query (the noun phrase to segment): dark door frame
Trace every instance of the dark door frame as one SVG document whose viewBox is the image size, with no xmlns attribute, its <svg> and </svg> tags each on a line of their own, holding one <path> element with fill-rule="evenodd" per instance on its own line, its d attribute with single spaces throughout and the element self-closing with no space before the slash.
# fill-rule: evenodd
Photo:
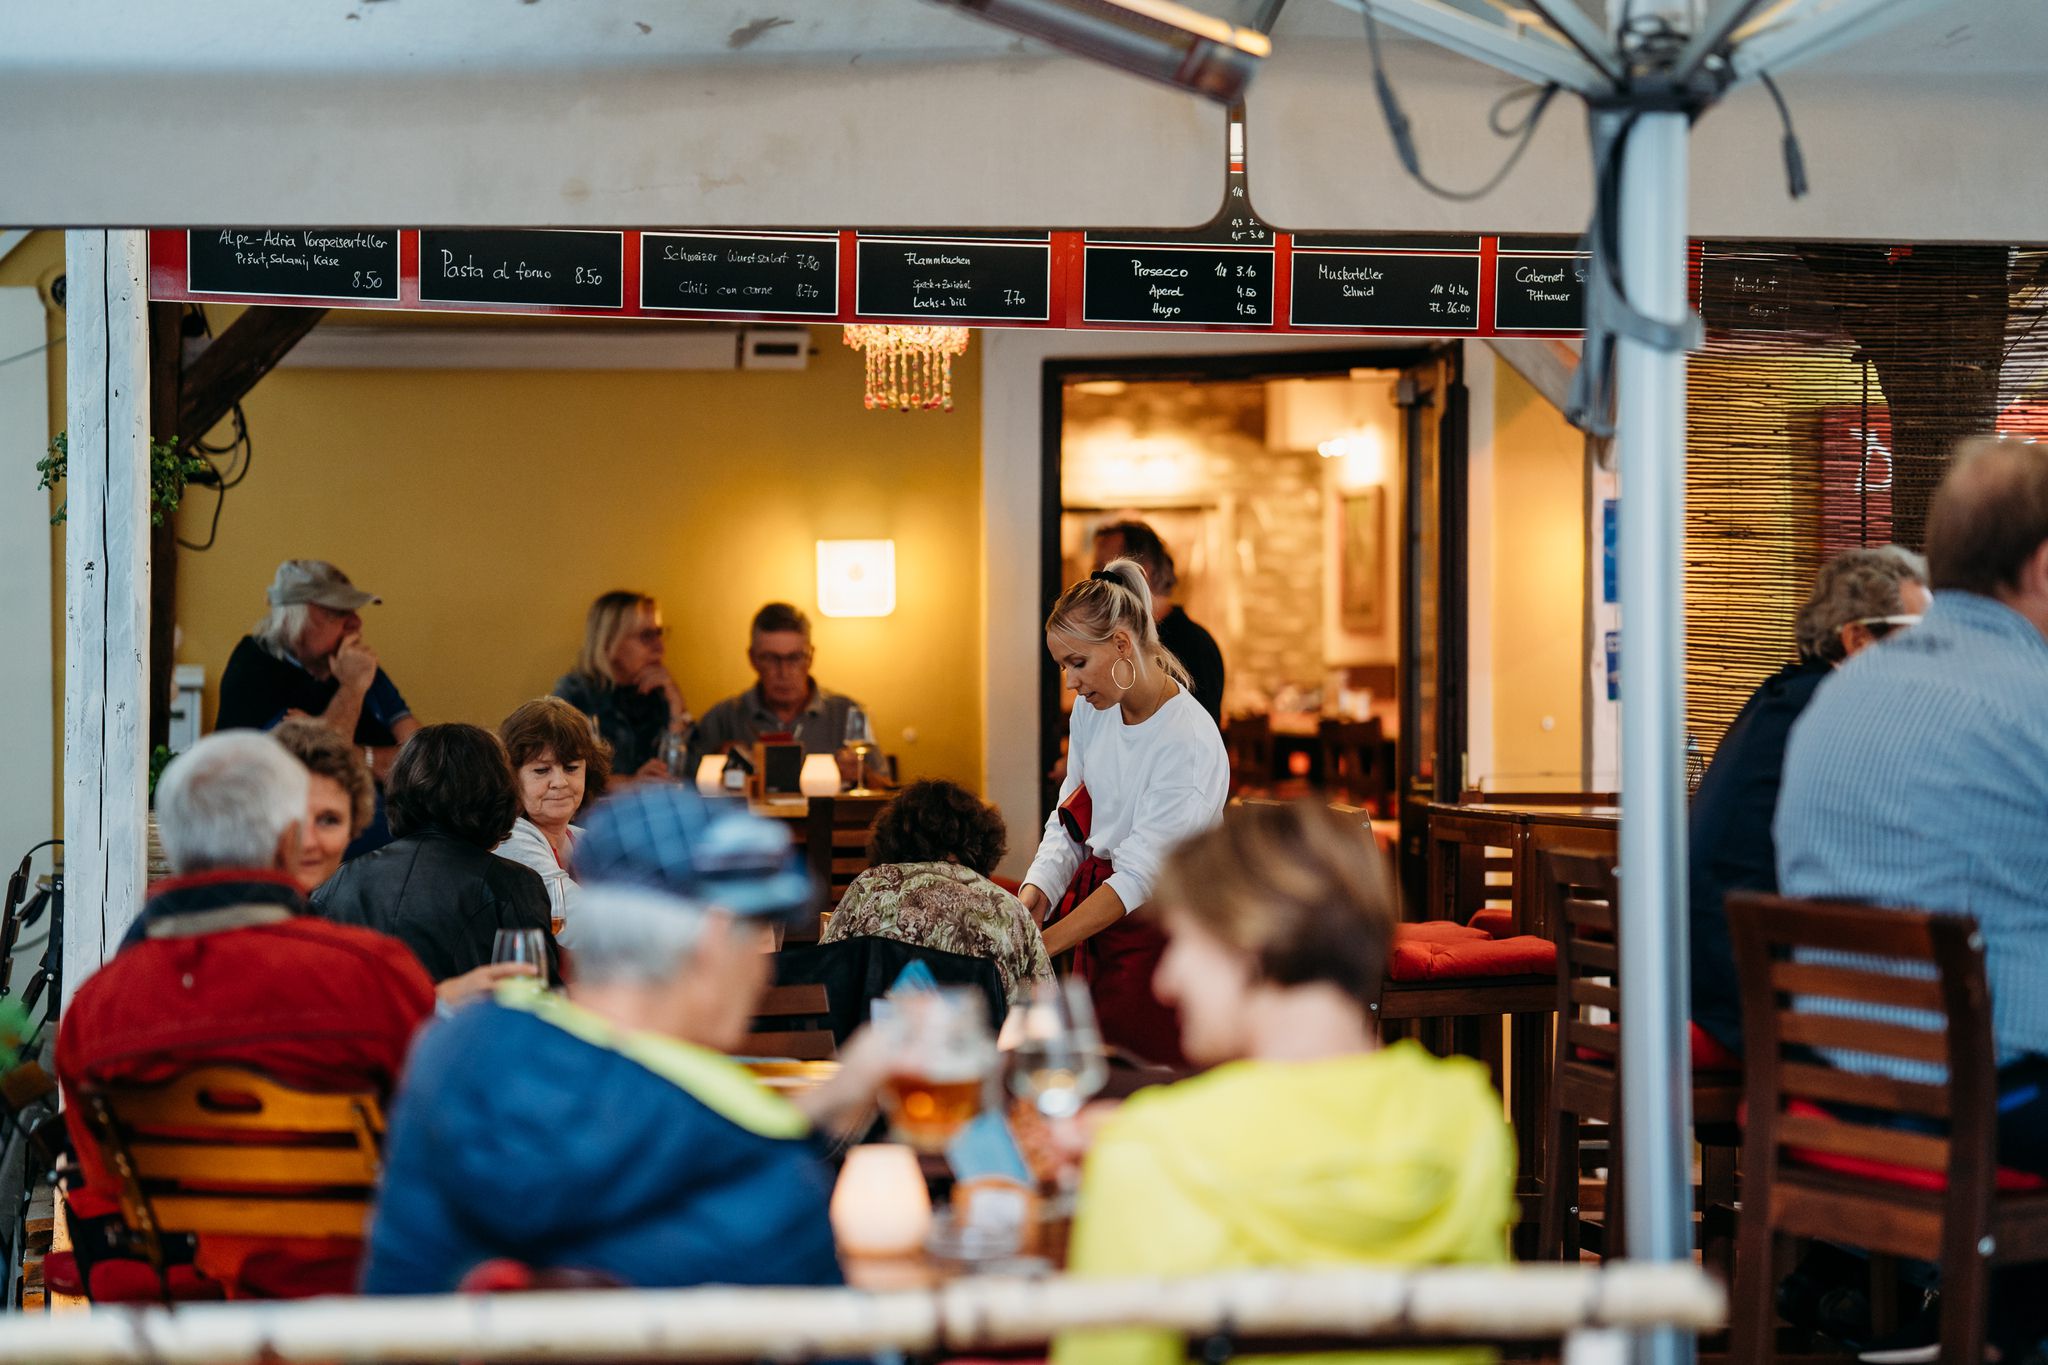
<svg viewBox="0 0 2048 1365">
<path fill-rule="evenodd" d="M 1100 357 L 1044 361 L 1041 384 L 1040 613 L 1047 614 L 1065 586 L 1061 581 L 1060 530 L 1063 507 L 1061 462 L 1065 387 L 1072 383 L 1092 381 L 1161 382 L 1252 382 L 1273 379 L 1327 377 L 1364 369 L 1400 372 L 1446 355 L 1457 393 L 1462 393 L 1462 350 L 1458 342 L 1418 343 L 1413 346 L 1257 353 L 1241 355 Z M 1057 786 L 1045 777 L 1057 760 L 1061 726 L 1059 676 L 1049 656 L 1040 653 L 1040 820 L 1048 814 L 1057 798 Z M 1457 689 L 1440 689 L 1440 705 L 1445 692 L 1459 693 L 1456 738 L 1461 751 L 1464 731 L 1462 709 L 1464 642 L 1461 634 L 1456 643 L 1457 675 Z M 1448 453 L 1454 435 L 1460 455 L 1455 461 L 1462 486 L 1464 436 L 1461 407 L 1459 428 L 1444 427 L 1442 452 Z M 1460 607 L 1457 616 L 1462 633 L 1464 576 L 1461 570 L 1456 581 Z M 1450 657 L 1440 641 L 1440 668 L 1447 670 Z M 1463 498 L 1460 494 L 1458 544 L 1462 546 Z M 1403 571 L 1405 581 L 1410 550 L 1404 538 Z M 1439 743 L 1446 733 L 1448 716 L 1440 716 Z"/>
</svg>

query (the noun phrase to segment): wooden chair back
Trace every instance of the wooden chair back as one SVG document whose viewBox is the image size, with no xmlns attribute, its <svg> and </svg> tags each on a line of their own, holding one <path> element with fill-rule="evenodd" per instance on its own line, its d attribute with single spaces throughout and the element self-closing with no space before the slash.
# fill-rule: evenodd
<svg viewBox="0 0 2048 1365">
<path fill-rule="evenodd" d="M 876 819 L 891 797 L 884 794 L 811 798 L 806 825 L 807 860 L 823 892 L 824 909 L 834 910 L 850 884 L 871 865 L 866 848 Z"/>
<path fill-rule="evenodd" d="M 1362 721 L 1324 720 L 1318 726 L 1322 763 L 1322 781 L 1325 792 L 1358 803 L 1382 807 L 1391 788 L 1383 759 L 1384 738 L 1382 722 L 1376 717 Z"/>
<path fill-rule="evenodd" d="M 160 1267 L 162 1234 L 362 1238 L 380 1168 L 385 1121 L 381 1099 L 374 1092 L 318 1093 L 290 1088 L 243 1067 L 199 1068 L 160 1085 L 87 1089 L 79 1096 L 107 1167 L 120 1181 L 124 1218 Z"/>
<path fill-rule="evenodd" d="M 765 993 L 757 1008 L 752 1030 L 741 1049 L 743 1055 L 794 1058 L 798 1060 L 829 1060 L 836 1055 L 835 1039 L 830 1027 L 830 1010 L 826 988 L 820 983 L 771 986 Z"/>
<path fill-rule="evenodd" d="M 1588 850 L 1552 850 L 1545 855 L 1542 890 L 1546 898 L 1545 918 L 1557 950 L 1557 1017 L 1559 1033 L 1555 1064 L 1557 1086 L 1565 1086 L 1568 1077 L 1582 1071 L 1604 1072 L 1609 1082 L 1618 1073 L 1620 1033 L 1619 899 L 1613 858 Z M 1607 1120 L 1613 1115 L 1603 1112 L 1593 1115 Z"/>
<path fill-rule="evenodd" d="M 1952 1192 L 1965 1200 L 1988 1201 L 1993 1187 L 1996 1096 L 1995 1057 L 1982 939 L 1974 920 L 1962 917 L 1737 893 L 1726 902 L 1742 989 L 1748 1121 L 1745 1167 L 1768 1182 L 1787 1147 L 1944 1174 Z M 1946 1079 L 1908 1081 L 1831 1064 L 1829 1059 L 1882 1058 L 1943 1070 Z M 1872 1005 L 1912 1008 L 1924 1026 L 1854 1017 L 1843 1009 Z M 1787 1112 L 1801 1103 L 1853 1107 L 1855 1119 Z"/>
<path fill-rule="evenodd" d="M 1229 763 L 1230 793 L 1269 789 L 1276 780 L 1276 754 L 1270 717 L 1262 713 L 1229 716 L 1223 721 L 1222 732 Z"/>
</svg>

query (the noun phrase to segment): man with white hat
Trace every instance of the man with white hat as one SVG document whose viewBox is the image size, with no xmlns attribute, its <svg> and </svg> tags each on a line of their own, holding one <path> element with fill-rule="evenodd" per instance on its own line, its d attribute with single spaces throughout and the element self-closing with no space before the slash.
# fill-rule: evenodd
<svg viewBox="0 0 2048 1365">
<path fill-rule="evenodd" d="M 269 615 L 238 643 L 222 675 L 215 728 L 271 728 L 294 713 L 316 718 L 365 750 L 365 759 L 380 782 L 387 776 L 398 749 L 421 725 L 362 637 L 361 607 L 383 600 L 354 586 L 341 570 L 324 560 L 296 559 L 281 563 L 267 592 Z"/>
</svg>

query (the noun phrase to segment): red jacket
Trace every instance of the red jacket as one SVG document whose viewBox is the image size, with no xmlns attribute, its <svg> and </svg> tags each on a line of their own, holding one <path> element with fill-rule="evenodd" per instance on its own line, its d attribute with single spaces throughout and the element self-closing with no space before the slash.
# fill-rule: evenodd
<svg viewBox="0 0 2048 1365">
<path fill-rule="evenodd" d="M 83 1179 L 69 1197 L 76 1215 L 89 1218 L 117 1210 L 119 1184 L 104 1168 L 77 1101 L 80 1086 L 124 1082 L 150 1083 L 208 1064 L 244 1065 L 284 1084 L 311 1090 L 394 1090 L 415 1029 L 434 1012 L 434 988 L 413 954 L 394 937 L 309 916 L 291 879 L 267 872 L 227 871 L 175 878 L 157 885 L 125 947 L 83 983 L 63 1011 L 55 1054 L 70 1134 Z"/>
</svg>

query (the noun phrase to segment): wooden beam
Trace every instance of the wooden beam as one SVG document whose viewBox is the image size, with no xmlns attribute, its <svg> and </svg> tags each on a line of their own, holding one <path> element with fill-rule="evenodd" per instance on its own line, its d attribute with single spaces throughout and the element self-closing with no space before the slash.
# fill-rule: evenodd
<svg viewBox="0 0 2048 1365">
<path fill-rule="evenodd" d="M 1488 344 L 1500 358 L 1561 413 L 1568 410 L 1570 393 L 1579 358 L 1578 352 L 1569 343 L 1552 339 L 1489 338 Z"/>
<path fill-rule="evenodd" d="M 149 686 L 149 743 L 152 750 L 167 742 L 174 664 L 177 551 L 174 518 L 166 517 L 162 525 L 151 527 L 152 576 L 150 589 Z M 182 323 L 185 307 L 182 303 L 153 302 L 148 309 L 150 383 L 149 412 L 152 441 L 177 438 L 182 381 Z"/>
<path fill-rule="evenodd" d="M 324 317 L 326 309 L 270 306 L 252 306 L 192 361 L 185 371 L 176 428 L 182 446 L 201 438 L 220 421 L 277 362 Z"/>
<path fill-rule="evenodd" d="M 140 906 L 146 877 L 150 559 L 149 353 L 146 316 L 146 233 L 138 231 L 67 232 L 67 474 L 64 806 L 66 895 L 62 975 L 65 998 L 101 963 Z"/>
</svg>

